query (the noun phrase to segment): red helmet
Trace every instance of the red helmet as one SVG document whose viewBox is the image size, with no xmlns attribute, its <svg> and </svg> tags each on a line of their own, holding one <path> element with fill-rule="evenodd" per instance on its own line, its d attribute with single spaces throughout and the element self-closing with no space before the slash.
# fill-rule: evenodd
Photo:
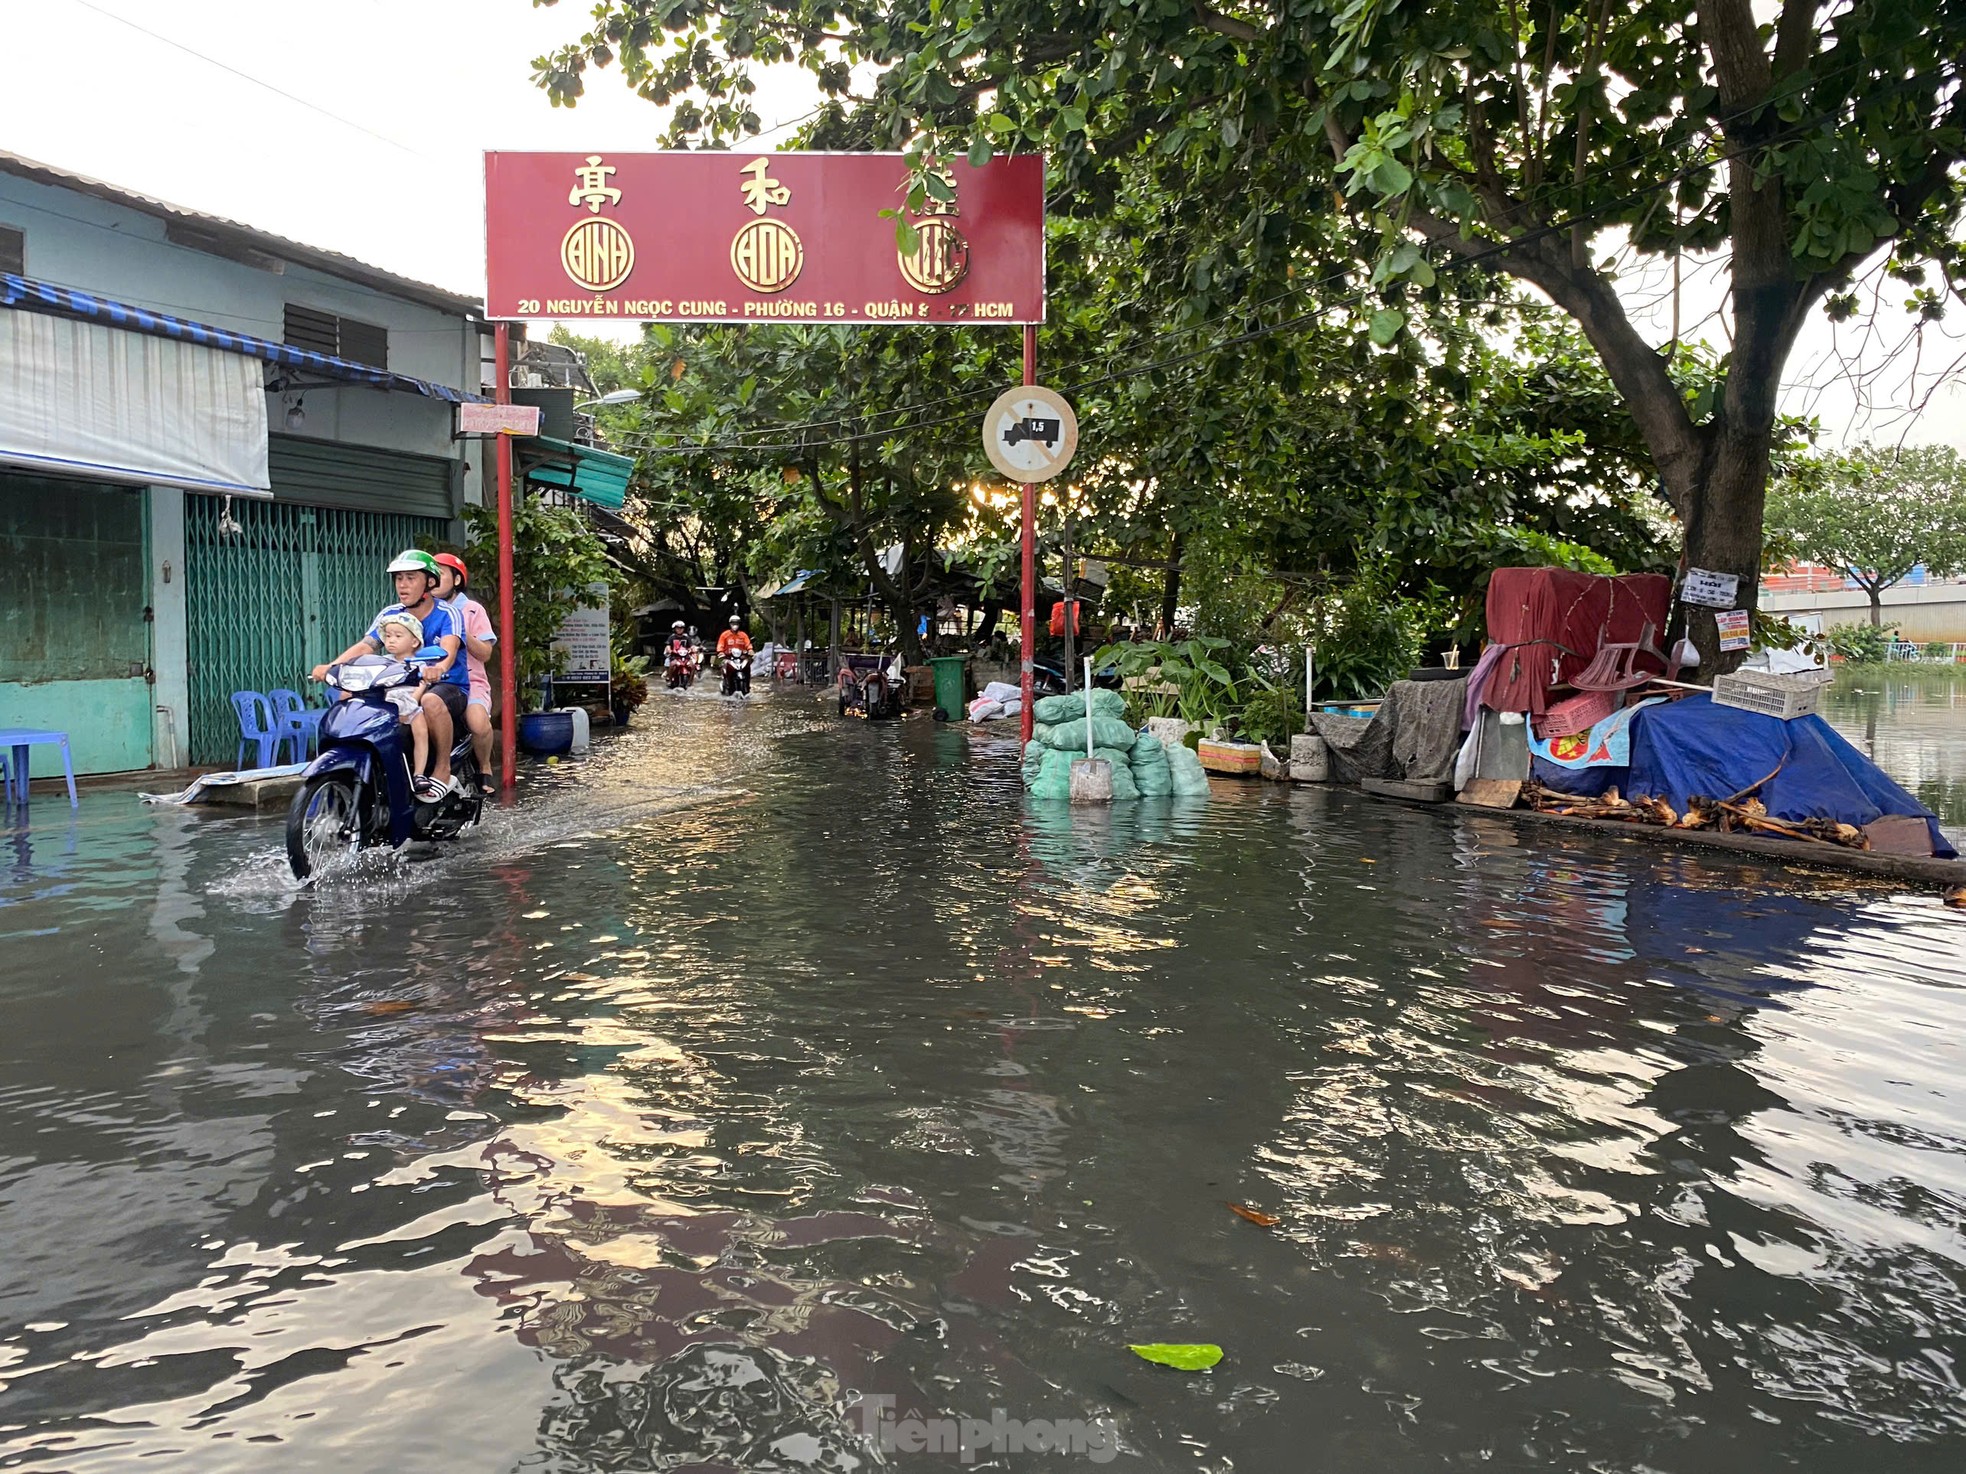
<svg viewBox="0 0 1966 1474">
<path fill-rule="evenodd" d="M 468 584 L 468 570 L 465 563 L 459 556 L 449 553 L 443 553 L 436 556 L 434 561 L 438 564 L 451 569 L 457 574 L 460 585 Z"/>
</svg>

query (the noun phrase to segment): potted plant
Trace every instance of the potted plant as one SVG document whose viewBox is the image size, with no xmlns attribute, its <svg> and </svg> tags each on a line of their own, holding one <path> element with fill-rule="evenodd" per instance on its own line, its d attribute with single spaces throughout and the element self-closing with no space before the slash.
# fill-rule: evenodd
<svg viewBox="0 0 1966 1474">
<path fill-rule="evenodd" d="M 632 714 L 646 702 L 649 690 L 647 679 L 649 659 L 643 656 L 625 656 L 617 649 L 614 654 L 611 670 L 610 709 L 615 726 L 626 726 Z"/>
<path fill-rule="evenodd" d="M 1224 773 L 1255 773 L 1260 767 L 1261 745 L 1231 741 L 1218 735 L 1238 704 L 1237 682 L 1220 658 L 1231 642 L 1218 636 L 1199 636 L 1172 642 L 1123 642 L 1103 647 L 1093 658 L 1098 666 L 1115 664 L 1148 715 L 1148 727 L 1165 741 L 1175 734 L 1164 724 L 1171 718 L 1181 724 L 1186 733 L 1174 738 L 1194 747 L 1205 768 Z"/>
</svg>

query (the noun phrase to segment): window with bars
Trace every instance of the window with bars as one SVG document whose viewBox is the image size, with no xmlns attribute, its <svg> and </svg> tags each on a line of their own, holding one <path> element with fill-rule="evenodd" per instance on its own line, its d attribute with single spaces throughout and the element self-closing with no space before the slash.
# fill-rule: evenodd
<svg viewBox="0 0 1966 1474">
<path fill-rule="evenodd" d="M 25 275 L 25 245 L 24 232 L 18 229 L 0 225 L 0 271 L 17 275 Z"/>
<path fill-rule="evenodd" d="M 388 333 L 384 327 L 341 317 L 331 313 L 288 302 L 285 307 L 283 340 L 287 345 L 378 367 L 387 367 Z"/>
</svg>

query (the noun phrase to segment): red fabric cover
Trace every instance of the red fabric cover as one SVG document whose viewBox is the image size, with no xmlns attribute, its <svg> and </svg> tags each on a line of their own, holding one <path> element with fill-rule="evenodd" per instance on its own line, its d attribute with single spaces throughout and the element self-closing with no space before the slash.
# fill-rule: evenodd
<svg viewBox="0 0 1966 1474">
<path fill-rule="evenodd" d="M 1673 584 L 1665 574 L 1636 574 L 1607 577 L 1553 568 L 1503 568 L 1492 573 L 1486 597 L 1488 635 L 1495 644 L 1525 647 L 1511 651 L 1499 662 L 1483 696 L 1484 704 L 1496 709 L 1542 713 L 1547 709 L 1552 657 L 1556 660 L 1555 683 L 1566 683 L 1583 670 L 1603 645 L 1638 641 L 1648 621 L 1653 625 L 1653 642 L 1662 649 Z M 1642 656 L 1638 667 L 1663 676 L 1664 665 Z"/>
</svg>

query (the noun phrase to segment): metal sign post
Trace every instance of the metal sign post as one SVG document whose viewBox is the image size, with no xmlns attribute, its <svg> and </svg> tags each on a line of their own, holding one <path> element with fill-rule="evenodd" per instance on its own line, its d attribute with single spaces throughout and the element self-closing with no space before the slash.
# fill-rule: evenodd
<svg viewBox="0 0 1966 1474">
<path fill-rule="evenodd" d="M 499 640 L 500 719 L 500 786 L 508 797 L 516 784 L 517 700 L 515 656 L 513 509 L 513 453 L 509 435 L 499 434 L 496 439 L 498 570 L 500 589 Z M 509 325 L 501 320 L 495 326 L 495 404 L 510 404 Z"/>
<path fill-rule="evenodd" d="M 1027 744 L 1032 740 L 1034 731 L 1035 585 L 1036 581 L 1035 554 L 1036 491 L 1034 483 L 1023 483 L 1021 493 L 1021 697 L 1020 730 L 1022 743 Z M 1023 383 L 1027 386 L 1035 385 L 1036 325 L 1025 325 L 1024 330 L 1023 359 Z"/>
<path fill-rule="evenodd" d="M 1003 476 L 1023 485 L 1021 541 L 1022 565 L 1022 652 L 1020 729 L 1025 743 L 1032 739 L 1036 624 L 1035 485 L 1053 477 L 1067 466 L 1077 448 L 1078 428 L 1075 412 L 1063 396 L 1035 384 L 1035 328 L 1026 326 L 1024 387 L 1004 391 L 984 416 L 983 441 L 988 458 Z"/>
</svg>

